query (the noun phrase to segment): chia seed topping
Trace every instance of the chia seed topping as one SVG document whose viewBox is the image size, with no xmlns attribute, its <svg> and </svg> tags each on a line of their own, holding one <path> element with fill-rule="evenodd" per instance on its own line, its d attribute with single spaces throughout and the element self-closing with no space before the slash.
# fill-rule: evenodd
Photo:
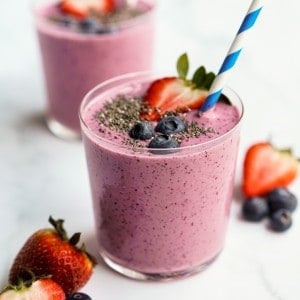
<svg viewBox="0 0 300 300">
<path fill-rule="evenodd" d="M 128 133 L 129 131 L 136 122 L 140 121 L 139 116 L 141 110 L 142 104 L 142 99 L 139 97 L 125 98 L 125 96 L 119 95 L 115 100 L 106 103 L 103 107 L 101 111 L 96 114 L 96 118 L 98 119 L 99 123 L 104 125 L 109 128 L 117 131 L 123 133 Z"/>
<path fill-rule="evenodd" d="M 103 131 L 103 126 L 111 130 L 122 134 L 126 134 L 123 141 L 124 144 L 133 148 L 138 148 L 145 147 L 146 143 L 139 140 L 135 140 L 129 136 L 129 131 L 137 122 L 141 122 L 140 114 L 146 109 L 142 97 L 134 97 L 128 98 L 123 95 L 118 95 L 116 98 L 106 102 L 100 111 L 95 114 L 96 119 L 99 123 L 100 129 L 98 130 Z M 192 138 L 199 138 L 201 135 L 211 133 L 216 133 L 214 129 L 210 127 L 199 126 L 195 121 L 187 122 L 182 114 L 172 112 L 167 114 L 180 116 L 186 124 L 186 130 L 172 135 L 179 144 L 183 141 Z M 155 125 L 153 122 L 153 128 Z"/>
</svg>

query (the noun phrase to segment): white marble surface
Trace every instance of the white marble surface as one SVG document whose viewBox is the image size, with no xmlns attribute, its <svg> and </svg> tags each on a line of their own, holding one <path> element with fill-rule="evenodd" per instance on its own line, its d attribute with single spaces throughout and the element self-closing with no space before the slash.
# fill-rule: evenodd
<svg viewBox="0 0 300 300">
<path fill-rule="evenodd" d="M 258 22 L 250 35 L 237 67 L 228 82 L 244 99 L 246 112 L 243 127 L 237 174 L 235 198 L 233 202 L 229 230 L 225 249 L 217 261 L 203 273 L 184 280 L 166 283 L 143 283 L 125 279 L 101 265 L 97 266 L 93 276 L 84 289 L 96 300 L 139 299 L 191 299 L 228 299 L 296 300 L 300 298 L 300 208 L 294 215 L 294 227 L 284 234 L 276 234 L 266 230 L 266 224 L 249 224 L 240 219 L 240 198 L 239 187 L 242 159 L 246 149 L 252 142 L 262 139 L 270 139 L 279 146 L 292 146 L 300 158 L 299 120 L 300 106 L 299 86 L 300 74 L 300 36 L 298 32 L 300 24 L 300 4 L 298 0 L 267 1 Z M 43 123 L 44 95 L 38 50 L 30 12 L 29 0 L 0 1 L 1 14 L 0 23 L 0 224 L 0 286 L 5 285 L 9 268 L 14 256 L 28 236 L 38 228 L 46 226 L 49 214 L 66 219 L 66 227 L 73 231 L 82 231 L 89 249 L 95 254 L 91 205 L 83 149 L 80 142 L 67 142 L 57 139 L 48 132 Z M 174 70 L 174 62 L 180 53 L 187 51 L 194 66 L 204 64 L 211 70 L 217 70 L 248 6 L 250 1 L 229 0 L 225 1 L 211 0 L 158 0 L 158 34 L 154 68 Z M 290 188 L 300 197 L 300 181 L 296 180 Z"/>
</svg>

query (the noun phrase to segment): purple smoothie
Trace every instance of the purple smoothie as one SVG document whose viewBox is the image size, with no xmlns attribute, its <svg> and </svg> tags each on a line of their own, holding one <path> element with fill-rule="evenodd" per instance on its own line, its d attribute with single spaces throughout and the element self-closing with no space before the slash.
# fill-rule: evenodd
<svg viewBox="0 0 300 300">
<path fill-rule="evenodd" d="M 214 110 L 199 118 L 196 111 L 187 112 L 185 119 L 194 121 L 207 128 L 213 127 L 214 131 L 202 135 L 198 138 L 190 138 L 182 142 L 178 152 L 159 155 L 150 153 L 148 148 L 136 149 L 123 143 L 128 137 L 121 133 L 115 132 L 100 125 L 95 115 L 103 106 L 105 102 L 115 98 L 120 94 L 125 94 L 129 97 L 143 95 L 153 77 L 146 75 L 139 75 L 135 77 L 124 77 L 100 86 L 87 95 L 81 107 L 82 130 L 91 187 L 96 225 L 96 231 L 100 253 L 108 265 L 125 275 L 137 278 L 150 278 L 155 279 L 186 275 L 197 272 L 214 259 L 223 248 L 228 221 L 234 181 L 235 167 L 239 141 L 240 122 L 242 115 L 242 105 L 237 96 L 229 90 L 227 95 L 234 105 L 218 103 Z M 126 268 L 136 272 L 131 274 Z"/>
<path fill-rule="evenodd" d="M 35 9 L 36 24 L 44 69 L 46 87 L 48 102 L 48 124 L 51 130 L 51 123 L 55 122 L 72 131 L 79 134 L 80 126 L 78 115 L 78 107 L 85 94 L 97 84 L 111 77 L 128 72 L 151 69 L 152 63 L 154 30 L 153 5 L 150 0 L 137 1 L 137 8 L 145 13 L 132 19 L 117 23 L 113 32 L 101 34 L 87 34 L 73 31 L 49 20 L 49 17 L 55 17 L 61 15 L 56 2 L 39 6 Z"/>
</svg>

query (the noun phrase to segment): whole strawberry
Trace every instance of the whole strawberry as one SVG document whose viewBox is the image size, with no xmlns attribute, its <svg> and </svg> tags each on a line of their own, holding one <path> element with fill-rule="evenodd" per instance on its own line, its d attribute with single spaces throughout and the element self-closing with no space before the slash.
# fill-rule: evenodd
<svg viewBox="0 0 300 300">
<path fill-rule="evenodd" d="M 54 281 L 48 278 L 42 278 L 38 279 L 34 279 L 26 281 L 20 281 L 18 285 L 11 285 L 5 288 L 0 294 L 0 300 L 65 300 L 65 294 L 62 288 Z"/>
<path fill-rule="evenodd" d="M 247 151 L 244 162 L 243 177 L 243 182 L 242 187 L 243 191 L 246 196 L 252 196 L 263 195 L 279 187 L 285 187 L 288 185 L 297 177 L 299 169 L 299 160 L 294 157 L 290 149 L 278 149 L 268 142 L 260 142 L 252 145 Z"/>
<path fill-rule="evenodd" d="M 92 273 L 95 262 L 93 258 L 86 252 L 84 245 L 80 247 L 76 246 L 80 238 L 80 233 L 76 233 L 69 239 L 63 227 L 64 220 L 54 220 L 50 215 L 49 221 L 55 228 L 48 228 L 39 230 L 32 235 L 25 243 L 16 257 L 10 271 L 9 280 L 10 284 L 17 284 L 20 278 L 24 280 L 28 280 L 28 269 L 37 276 L 49 276 L 62 287 L 64 291 L 67 295 L 83 287 L 89 279 Z"/>
</svg>

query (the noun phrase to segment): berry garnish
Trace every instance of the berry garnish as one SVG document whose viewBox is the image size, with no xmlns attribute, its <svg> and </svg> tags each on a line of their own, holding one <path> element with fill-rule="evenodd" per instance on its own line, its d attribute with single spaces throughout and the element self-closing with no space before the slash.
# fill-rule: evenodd
<svg viewBox="0 0 300 300">
<path fill-rule="evenodd" d="M 157 135 L 159 136 L 155 136 L 151 141 L 148 146 L 149 148 L 153 148 L 154 149 L 150 151 L 154 154 L 167 154 L 172 153 L 178 151 L 175 149 L 179 147 L 179 143 L 173 138 L 169 136 L 163 135 Z M 167 149 L 172 148 L 172 150 L 167 150 L 169 151 L 163 150 L 157 150 L 160 149 Z"/>
<path fill-rule="evenodd" d="M 50 17 L 49 20 L 64 26 L 66 27 L 73 28 L 77 29 L 78 25 L 78 20 L 70 16 L 62 16 L 58 17 Z"/>
<path fill-rule="evenodd" d="M 10 270 L 9 281 L 12 284 L 17 284 L 20 279 L 28 280 L 28 270 L 30 270 L 37 276 L 49 276 L 61 286 L 67 295 L 72 293 L 84 286 L 91 276 L 95 263 L 94 259 L 86 252 L 84 244 L 80 247 L 76 246 L 80 238 L 80 233 L 76 233 L 69 239 L 63 227 L 63 220 L 54 220 L 51 216 L 48 221 L 53 225 L 54 229 L 50 228 L 41 229 L 34 233 L 25 243 L 17 255 Z"/>
<path fill-rule="evenodd" d="M 278 187 L 285 187 L 293 181 L 298 174 L 299 162 L 292 154 L 291 149 L 282 149 L 284 150 L 276 149 L 271 143 L 265 142 L 257 143 L 251 146 L 248 150 L 245 157 L 243 175 L 243 184 L 242 188 L 245 195 L 250 196 L 263 195 Z"/>
<path fill-rule="evenodd" d="M 132 127 L 129 133 L 130 137 L 134 139 L 143 140 L 147 140 L 153 137 L 154 134 L 153 129 L 150 123 L 148 122 L 138 122 Z"/>
<path fill-rule="evenodd" d="M 260 221 L 267 216 L 269 212 L 268 205 L 265 199 L 264 199 L 260 197 L 252 197 L 254 198 L 249 198 L 243 203 L 242 210 L 243 217 L 247 220 L 256 222 Z"/>
<path fill-rule="evenodd" d="M 65 294 L 62 288 L 56 282 L 49 278 L 42 278 L 38 279 L 32 278 L 26 281 L 19 280 L 18 284 L 14 285 L 10 285 L 3 290 L 0 294 L 0 300 L 34 299 L 35 300 L 65 300 Z"/>
<path fill-rule="evenodd" d="M 85 19 L 80 21 L 79 24 L 79 28 L 81 32 L 91 34 L 95 34 L 102 30 L 102 27 L 99 21 L 99 20 L 92 18 L 87 18 Z"/>
<path fill-rule="evenodd" d="M 155 131 L 163 134 L 168 135 L 175 133 L 179 133 L 180 132 L 185 131 L 186 127 L 185 122 L 184 124 L 183 120 L 176 116 L 166 116 L 158 122 L 157 126 L 155 127 Z"/>
<path fill-rule="evenodd" d="M 296 209 L 297 205 L 297 197 L 286 188 L 277 188 L 267 194 L 267 198 L 271 214 L 280 209 L 285 209 L 291 212 L 292 212 Z"/>
<path fill-rule="evenodd" d="M 116 27 L 111 24 L 106 24 L 102 23 L 99 19 L 93 17 L 85 18 L 81 20 L 78 20 L 73 17 L 69 16 L 65 16 L 61 17 L 53 17 L 49 18 L 50 20 L 51 21 L 61 25 L 69 28 L 76 32 L 78 32 L 88 34 L 102 34 L 115 32 L 117 31 Z"/>
<path fill-rule="evenodd" d="M 115 1 L 113 0 L 62 0 L 60 4 L 60 8 L 64 13 L 69 14 L 77 18 L 78 19 L 82 20 L 86 18 L 91 14 L 108 14 L 114 11 L 116 7 Z"/>
<path fill-rule="evenodd" d="M 92 298 L 88 295 L 84 293 L 80 292 L 75 292 L 77 293 L 74 293 L 70 295 L 65 299 L 67 300 L 92 300 Z"/>
<path fill-rule="evenodd" d="M 281 232 L 285 231 L 291 227 L 292 223 L 292 219 L 291 212 L 285 209 L 280 209 L 271 215 L 270 224 L 271 229 L 275 230 L 273 231 Z"/>
<path fill-rule="evenodd" d="M 203 103 L 208 94 L 208 90 L 216 76 L 211 72 L 208 74 L 203 66 L 197 69 L 193 75 L 192 80 L 188 80 L 187 77 L 189 66 L 188 56 L 184 54 L 178 58 L 177 65 L 178 77 L 167 77 L 156 80 L 152 83 L 147 92 L 144 100 L 147 107 L 148 111 L 141 114 L 142 119 L 153 121 L 159 121 L 167 112 L 184 112 L 190 109 L 198 109 Z"/>
</svg>

